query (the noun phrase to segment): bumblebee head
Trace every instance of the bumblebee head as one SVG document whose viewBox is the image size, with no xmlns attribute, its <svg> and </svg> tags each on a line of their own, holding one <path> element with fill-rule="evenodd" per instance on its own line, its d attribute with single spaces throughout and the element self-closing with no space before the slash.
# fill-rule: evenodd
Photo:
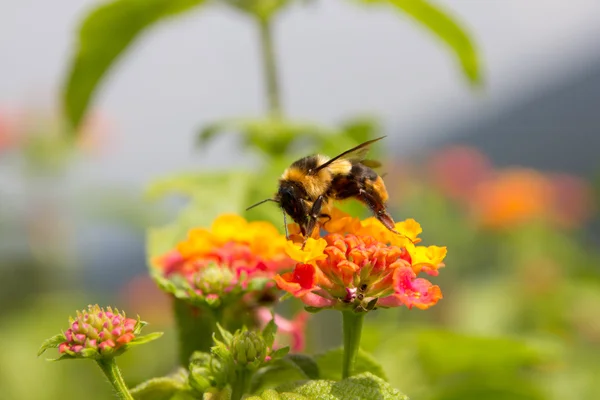
<svg viewBox="0 0 600 400">
<path fill-rule="evenodd" d="M 309 213 L 308 206 L 304 200 L 307 195 L 306 191 L 298 182 L 287 180 L 280 181 L 279 189 L 275 197 L 275 199 L 289 216 L 304 229 L 308 221 Z"/>
</svg>

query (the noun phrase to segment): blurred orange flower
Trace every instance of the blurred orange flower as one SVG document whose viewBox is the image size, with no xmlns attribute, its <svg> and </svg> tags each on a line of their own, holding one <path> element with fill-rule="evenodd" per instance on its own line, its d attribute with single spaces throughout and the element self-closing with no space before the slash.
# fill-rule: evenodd
<svg viewBox="0 0 600 400">
<path fill-rule="evenodd" d="M 546 219 L 551 215 L 552 207 L 552 187 L 549 181 L 539 172 L 526 169 L 508 169 L 499 173 L 495 178 L 482 183 L 478 186 L 473 195 L 472 202 L 474 211 L 483 225 L 494 227 L 509 227 L 522 222 Z"/>
<path fill-rule="evenodd" d="M 591 197 L 591 192 L 586 182 L 581 179 L 564 174 L 560 175 L 549 175 L 530 169 L 506 169 L 499 172 L 492 178 L 480 184 L 475 191 L 471 200 L 472 208 L 479 221 L 484 225 L 495 228 L 502 228 L 511 227 L 521 223 L 542 220 L 566 227 L 579 226 L 591 213 L 592 204 Z"/>
<path fill-rule="evenodd" d="M 286 253 L 288 245 L 285 236 L 281 235 L 274 226 L 266 222 L 248 222 L 242 217 L 232 214 L 226 214 L 218 217 L 213 223 L 210 229 L 198 228 L 190 230 L 186 239 L 181 242 L 170 252 L 153 260 L 153 266 L 160 273 L 154 277 L 162 288 L 182 298 L 193 299 L 195 303 L 206 303 L 214 307 L 222 304 L 224 298 L 234 299 L 244 295 L 253 293 L 258 297 L 265 295 L 264 291 L 273 286 L 271 279 L 279 270 L 293 267 L 293 262 Z M 184 277 L 183 282 L 177 277 Z"/>
</svg>

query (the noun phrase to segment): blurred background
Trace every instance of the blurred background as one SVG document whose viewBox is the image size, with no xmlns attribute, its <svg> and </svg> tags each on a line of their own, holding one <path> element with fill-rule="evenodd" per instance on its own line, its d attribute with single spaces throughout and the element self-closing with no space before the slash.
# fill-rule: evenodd
<svg viewBox="0 0 600 400">
<path fill-rule="evenodd" d="M 99 87 L 77 140 L 66 140 L 61 98 L 81 20 L 100 3 L 90 0 L 0 2 L 0 355 L 0 399 L 84 398 L 91 386 L 99 398 L 110 398 L 110 390 L 92 363 L 68 362 L 50 365 L 34 356 L 41 341 L 66 326 L 66 316 L 90 303 L 112 304 L 150 322 L 153 330 L 167 330 L 165 338 L 124 356 L 123 371 L 131 384 L 170 372 L 176 358 L 169 303 L 146 275 L 146 229 L 184 218 L 186 226 L 208 224 L 221 211 L 238 211 L 275 190 L 277 176 L 297 157 L 318 150 L 332 156 L 350 147 L 355 139 L 387 134 L 386 144 L 373 151 L 384 161 L 383 171 L 391 195 L 390 206 L 397 220 L 413 217 L 423 225 L 425 244 L 448 245 L 447 267 L 434 280 L 444 291 L 444 300 L 430 311 L 404 310 L 375 312 L 362 344 L 382 363 L 392 384 L 416 399 L 600 399 L 600 317 L 599 187 L 600 107 L 600 2 L 593 0 L 527 2 L 512 0 L 479 2 L 464 0 L 435 2 L 454 16 L 471 35 L 481 60 L 482 84 L 472 89 L 445 46 L 412 20 L 390 10 L 340 1 L 294 2 L 278 15 L 273 31 L 279 74 L 282 107 L 291 121 L 311 121 L 311 128 L 296 122 L 281 128 L 259 119 L 267 108 L 257 29 L 248 17 L 223 5 L 212 4 L 161 23 L 149 30 L 120 58 Z M 341 342 L 324 311 L 309 322 L 309 352 L 316 352 Z M 251 218 L 265 218 L 281 225 L 278 209 L 265 207 Z M 319 140 L 293 145 L 290 137 L 306 130 Z M 274 140 L 254 136 L 247 124 L 269 131 Z M 243 122 L 217 123 L 235 116 Z M 196 209 L 181 217 L 182 206 Z"/>
</svg>

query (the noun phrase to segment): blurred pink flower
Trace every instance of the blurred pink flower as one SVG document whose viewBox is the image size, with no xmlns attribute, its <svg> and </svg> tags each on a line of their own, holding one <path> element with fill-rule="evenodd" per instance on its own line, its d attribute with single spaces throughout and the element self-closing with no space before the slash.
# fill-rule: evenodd
<svg viewBox="0 0 600 400">
<path fill-rule="evenodd" d="M 476 187 L 482 182 L 486 180 L 492 175 L 493 169 L 490 161 L 482 152 L 475 148 L 464 146 L 453 146 L 444 148 L 432 154 L 430 158 L 428 171 L 433 182 L 442 192 L 451 198 L 456 200 L 465 201 L 471 197 Z"/>
<path fill-rule="evenodd" d="M 276 347 L 280 347 L 280 335 L 290 335 L 290 346 L 292 352 L 300 352 L 304 350 L 305 344 L 305 337 L 306 323 L 310 315 L 308 312 L 300 311 L 291 321 L 277 314 L 274 315 L 276 325 L 278 326 L 276 342 Z M 270 309 L 266 307 L 261 307 L 257 309 L 257 317 L 259 321 L 259 324 L 263 329 L 273 317 Z"/>
<path fill-rule="evenodd" d="M 565 174 L 556 174 L 549 177 L 553 193 L 553 214 L 555 222 L 564 227 L 574 227 L 579 226 L 589 218 L 590 218 L 593 212 L 593 198 L 592 191 L 589 184 L 583 179 L 573 176 Z"/>
</svg>

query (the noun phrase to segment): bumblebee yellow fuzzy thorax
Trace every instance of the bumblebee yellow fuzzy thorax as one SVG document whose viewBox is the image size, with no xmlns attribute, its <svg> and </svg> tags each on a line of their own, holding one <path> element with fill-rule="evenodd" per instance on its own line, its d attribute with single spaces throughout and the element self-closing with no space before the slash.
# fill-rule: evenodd
<svg viewBox="0 0 600 400">
<path fill-rule="evenodd" d="M 333 162 L 330 166 L 322 169 L 315 173 L 316 168 L 328 161 L 328 157 L 320 155 L 314 155 L 299 160 L 286 169 L 282 175 L 281 180 L 286 181 L 292 181 L 296 182 L 304 188 L 311 200 L 313 200 L 326 193 L 330 186 L 334 173 L 330 168 L 335 165 L 338 170 L 343 168 L 337 165 L 343 163 Z"/>
<path fill-rule="evenodd" d="M 309 197 L 313 200 L 327 191 L 332 180 L 331 173 L 325 169 L 320 171 L 315 175 L 309 175 L 305 172 L 295 167 L 290 167 L 284 171 L 281 179 L 287 181 L 293 181 L 299 183 L 306 191 Z"/>
</svg>

